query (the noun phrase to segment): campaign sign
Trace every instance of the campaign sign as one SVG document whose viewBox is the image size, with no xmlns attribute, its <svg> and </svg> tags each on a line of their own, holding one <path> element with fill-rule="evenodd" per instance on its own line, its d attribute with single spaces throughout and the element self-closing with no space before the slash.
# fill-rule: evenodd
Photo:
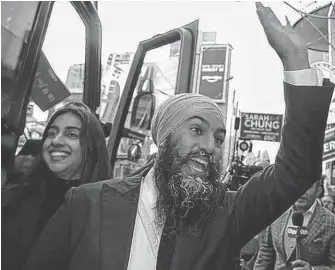
<svg viewBox="0 0 335 270">
<path fill-rule="evenodd" d="M 273 114 L 249 113 L 241 113 L 241 124 L 240 137 L 247 139 L 264 141 L 277 142 L 281 142 L 281 132 L 283 120 L 283 115 Z"/>
</svg>

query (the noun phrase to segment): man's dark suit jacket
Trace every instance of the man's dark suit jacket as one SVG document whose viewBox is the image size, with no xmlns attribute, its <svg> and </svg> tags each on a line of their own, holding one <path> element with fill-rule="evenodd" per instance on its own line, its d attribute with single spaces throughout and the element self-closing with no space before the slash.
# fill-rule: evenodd
<svg viewBox="0 0 335 270">
<path fill-rule="evenodd" d="M 272 223 L 288 209 L 321 175 L 322 150 L 327 117 L 334 86 L 313 87 L 295 86 L 284 83 L 286 107 L 286 113 L 281 144 L 275 163 L 257 174 L 234 194 L 223 194 L 221 204 L 216 208 L 214 216 L 201 236 L 197 236 L 184 232 L 177 237 L 170 270 L 184 270 L 233 269 L 233 259 L 243 245 L 254 236 Z M 122 180 L 112 180 L 76 187 L 71 196 L 55 215 L 40 237 L 25 268 L 35 270 L 116 270 L 127 269 L 131 245 L 142 176 L 146 174 L 147 170 L 141 174 Z"/>
<path fill-rule="evenodd" d="M 313 266 L 315 270 L 321 270 L 334 269 L 335 265 L 335 215 L 327 209 L 321 206 L 318 201 L 314 212 L 307 227 L 308 231 L 307 237 L 302 239 L 300 255 L 302 260 L 306 261 Z M 261 242 L 260 247 L 254 269 L 261 270 L 276 270 L 286 265 L 286 261 L 295 261 L 295 249 L 292 249 L 290 254 L 286 254 L 284 243 L 284 236 L 287 232 L 287 226 L 289 217 L 291 217 L 291 210 L 289 210 L 266 229 L 265 233 Z"/>
</svg>

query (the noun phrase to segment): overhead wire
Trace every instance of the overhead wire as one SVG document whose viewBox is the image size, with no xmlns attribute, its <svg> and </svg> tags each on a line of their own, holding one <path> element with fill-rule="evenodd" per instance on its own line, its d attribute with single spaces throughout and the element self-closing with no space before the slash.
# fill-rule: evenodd
<svg viewBox="0 0 335 270">
<path fill-rule="evenodd" d="M 307 43 L 307 45 L 311 45 L 312 43 L 320 40 L 324 38 L 322 36 L 314 40 Z M 330 33 L 331 36 L 335 36 L 335 31 L 334 31 Z"/>
<path fill-rule="evenodd" d="M 335 49 L 334 45 L 329 42 L 327 37 L 322 33 L 320 29 L 313 24 L 309 19 L 308 17 L 322 19 L 328 20 L 329 19 L 335 19 L 335 17 L 321 16 L 310 14 L 309 14 L 298 9 L 294 7 L 290 4 L 288 2 L 284 1 L 284 3 L 292 9 L 299 13 L 301 16 L 302 14 L 307 23 L 308 23 L 322 36 L 319 38 L 322 38 L 327 41 L 327 42 L 334 51 L 335 51 Z"/>
<path fill-rule="evenodd" d="M 321 16 L 307 13 L 302 11 L 288 3 L 289 2 L 284 1 L 284 3 L 292 9 L 304 16 L 307 17 L 322 19 L 326 19 L 326 20 L 330 19 L 334 19 L 335 21 L 335 17 Z M 334 4 L 331 3 L 329 4 L 334 6 Z"/>
</svg>

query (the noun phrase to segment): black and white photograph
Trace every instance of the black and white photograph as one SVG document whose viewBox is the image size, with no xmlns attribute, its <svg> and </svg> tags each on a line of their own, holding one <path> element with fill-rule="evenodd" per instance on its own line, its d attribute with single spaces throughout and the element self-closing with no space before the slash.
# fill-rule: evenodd
<svg viewBox="0 0 335 270">
<path fill-rule="evenodd" d="M 7 270 L 335 270 L 335 1 L 188 1 L 103 0 L 99 1 L 1 1 L 1 269 Z"/>
</svg>

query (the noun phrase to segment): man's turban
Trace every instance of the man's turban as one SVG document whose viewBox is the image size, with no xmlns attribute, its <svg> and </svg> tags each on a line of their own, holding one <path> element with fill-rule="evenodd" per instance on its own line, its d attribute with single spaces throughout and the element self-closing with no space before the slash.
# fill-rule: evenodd
<svg viewBox="0 0 335 270">
<path fill-rule="evenodd" d="M 187 94 L 180 94 L 176 95 L 169 99 L 159 106 L 153 118 L 151 128 L 152 136 L 155 143 L 158 146 L 177 128 L 188 119 L 196 116 L 200 116 L 204 114 L 212 113 L 218 115 L 224 124 L 224 117 L 223 113 L 216 103 L 211 99 L 203 95 L 199 94 L 185 93 Z"/>
</svg>

